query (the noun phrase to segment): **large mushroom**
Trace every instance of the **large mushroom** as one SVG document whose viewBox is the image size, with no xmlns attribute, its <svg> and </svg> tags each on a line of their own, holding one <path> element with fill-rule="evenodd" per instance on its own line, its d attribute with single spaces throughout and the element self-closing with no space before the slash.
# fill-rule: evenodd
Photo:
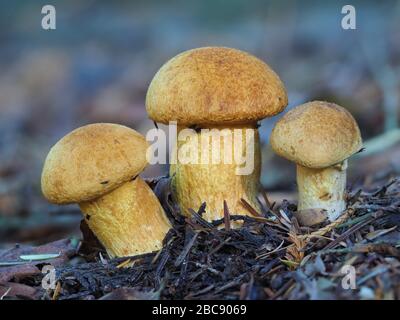
<svg viewBox="0 0 400 320">
<path fill-rule="evenodd" d="M 281 112 L 287 104 L 287 95 L 283 84 L 276 73 L 264 62 L 245 52 L 234 49 L 221 47 L 206 47 L 186 51 L 176 56 L 163 65 L 154 77 L 147 92 L 146 104 L 147 112 L 152 120 L 166 124 L 176 120 L 178 127 L 178 137 L 177 145 L 173 153 L 176 157 L 176 163 L 171 163 L 170 172 L 174 191 L 183 213 L 188 215 L 190 208 L 195 210 L 206 201 L 206 211 L 203 216 L 208 222 L 224 217 L 224 199 L 231 213 L 247 215 L 248 211 L 242 206 L 241 197 L 256 209 L 260 209 L 257 197 L 259 188 L 260 166 L 261 159 L 259 145 L 258 122 L 264 118 L 273 116 Z M 254 164 L 249 172 L 238 173 L 245 166 L 236 161 L 234 153 L 241 156 L 250 154 Z M 179 155 L 187 150 L 192 150 L 193 159 L 201 159 L 197 163 L 180 161 Z M 204 142 L 207 134 L 217 130 L 220 135 L 221 143 Z M 220 162 L 212 162 L 212 153 L 221 155 Z M 190 138 L 182 141 L 179 137 L 183 131 Z M 188 135 L 187 128 L 195 128 L 196 132 Z M 228 159 L 234 159 L 230 164 L 224 156 Z"/>
<path fill-rule="evenodd" d="M 329 220 L 333 221 L 342 213 L 346 206 L 345 195 L 347 159 L 362 148 L 362 141 L 359 127 L 350 113 L 345 109 L 333 103 L 321 101 L 314 101 L 296 107 L 288 112 L 278 121 L 273 129 L 270 140 L 273 150 L 279 155 L 297 164 L 298 208 L 300 213 L 307 214 L 307 210 L 320 209 L 326 210 Z"/>
<path fill-rule="evenodd" d="M 77 129 L 66 135 L 52 147 L 46 159 L 41 177 L 42 192 L 49 201 L 56 204 L 78 203 L 90 228 L 104 246 L 111 257 L 135 255 L 159 250 L 162 246 L 162 241 L 170 228 L 170 224 L 157 198 L 147 184 L 137 175 L 147 166 L 146 153 L 148 145 L 144 137 L 135 131 L 127 127 L 115 124 L 100 123 L 85 126 Z"/>
</svg>

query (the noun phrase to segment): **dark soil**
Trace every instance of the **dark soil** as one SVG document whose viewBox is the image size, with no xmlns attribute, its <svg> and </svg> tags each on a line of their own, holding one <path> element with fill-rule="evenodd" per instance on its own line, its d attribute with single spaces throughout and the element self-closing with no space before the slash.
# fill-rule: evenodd
<svg viewBox="0 0 400 320">
<path fill-rule="evenodd" d="M 209 223 L 201 218 L 205 204 L 189 218 L 182 218 L 169 192 L 169 179 L 149 181 L 175 225 L 164 240 L 165 246 L 160 252 L 132 257 L 107 260 L 107 256 L 94 236 L 82 221 L 81 229 L 85 239 L 76 250 L 64 250 L 64 259 L 57 264 L 56 271 L 57 285 L 55 289 L 43 290 L 40 285 L 43 275 L 38 272 L 27 273 L 19 264 L 15 276 L 9 277 L 8 282 L 22 286 L 14 289 L 14 295 L 7 294 L 3 298 L 78 299 L 326 299 L 400 299 L 400 180 L 390 178 L 384 184 L 380 181 L 371 186 L 349 192 L 348 209 L 340 220 L 333 224 L 324 223 L 311 227 L 301 227 L 295 217 L 296 206 L 285 201 L 280 204 L 270 204 L 265 196 L 263 210 L 260 214 L 244 202 L 251 216 L 236 216 L 226 208 L 225 219 Z M 238 229 L 231 229 L 229 220 L 242 220 L 244 225 Z M 37 269 L 53 261 L 52 260 L 35 262 Z M 354 284 L 347 276 L 355 270 Z M 0 252 L 0 261 L 5 261 L 6 254 Z M 354 289 L 348 289 L 348 285 L 355 285 Z M 67 240 L 64 246 L 72 246 Z"/>
</svg>

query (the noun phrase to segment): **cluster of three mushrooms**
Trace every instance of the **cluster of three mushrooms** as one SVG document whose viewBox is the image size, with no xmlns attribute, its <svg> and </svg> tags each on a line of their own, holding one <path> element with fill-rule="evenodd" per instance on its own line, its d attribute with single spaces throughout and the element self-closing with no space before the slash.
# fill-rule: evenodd
<svg viewBox="0 0 400 320">
<path fill-rule="evenodd" d="M 245 153 L 251 150 L 255 167 L 249 175 L 237 175 L 239 163 L 171 163 L 170 171 L 174 193 L 184 215 L 190 215 L 189 209 L 198 209 L 203 202 L 207 204 L 204 218 L 210 221 L 224 217 L 224 201 L 231 213 L 247 215 L 249 211 L 243 207 L 242 198 L 259 211 L 258 199 L 261 159 L 257 121 L 279 114 L 287 105 L 286 91 L 278 76 L 268 65 L 251 55 L 235 49 L 215 47 L 209 47 L 186 51 L 167 62 L 157 73 L 151 83 L 146 97 L 146 107 L 151 120 L 168 124 L 171 120 L 177 122 L 179 132 L 193 126 L 199 129 L 217 129 L 231 134 L 235 131 L 252 133 L 251 141 L 230 142 L 235 145 L 216 145 L 199 143 L 204 134 L 202 130 L 197 130 L 189 141 L 178 141 L 173 153 L 178 154 L 188 144 L 193 144 L 191 149 L 200 156 L 214 148 L 221 154 L 239 151 Z M 59 141 L 51 150 L 46 160 L 42 176 L 42 190 L 47 199 L 58 204 L 79 203 L 88 224 L 111 256 L 131 255 L 160 249 L 163 238 L 169 229 L 170 225 L 158 200 L 146 184 L 137 176 L 147 164 L 145 156 L 147 144 L 143 137 L 133 130 L 123 126 L 108 124 L 94 124 L 77 129 Z M 345 165 L 346 158 L 359 149 L 361 142 L 358 127 L 349 113 L 339 106 L 317 102 L 294 109 L 281 119 L 274 129 L 271 139 L 272 146 L 277 153 L 298 163 L 299 209 L 321 207 L 328 210 L 333 220 L 344 207 Z"/>
</svg>

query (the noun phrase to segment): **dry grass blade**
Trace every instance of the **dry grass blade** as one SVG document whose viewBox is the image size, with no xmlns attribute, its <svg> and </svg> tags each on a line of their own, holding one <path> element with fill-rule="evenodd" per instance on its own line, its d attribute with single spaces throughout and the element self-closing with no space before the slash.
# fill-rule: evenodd
<svg viewBox="0 0 400 320">
<path fill-rule="evenodd" d="M 375 220 L 375 218 L 371 218 L 364 221 L 362 222 L 353 226 L 347 230 L 337 238 L 333 241 L 330 243 L 324 248 L 325 250 L 334 248 L 336 245 L 348 237 L 356 231 L 360 229 L 374 220 Z"/>
<path fill-rule="evenodd" d="M 52 300 L 57 300 L 60 294 L 61 290 L 61 285 L 60 281 L 57 281 L 56 286 L 53 293 L 52 298 Z"/>
<path fill-rule="evenodd" d="M 266 191 L 264 189 L 261 193 L 266 204 L 269 210 L 273 209 L 271 208 L 271 204 L 267 195 Z"/>
<path fill-rule="evenodd" d="M 230 231 L 231 227 L 230 226 L 230 214 L 228 206 L 226 201 L 224 199 L 224 219 L 225 229 L 226 231 Z"/>
<path fill-rule="evenodd" d="M 203 227 L 210 229 L 214 228 L 214 225 L 210 223 L 204 219 L 203 218 L 200 214 L 196 212 L 192 209 L 190 207 L 189 211 L 191 215 L 192 218 L 199 224 Z"/>
<path fill-rule="evenodd" d="M 241 198 L 241 203 L 244 207 L 250 214 L 256 217 L 260 217 L 263 216 L 252 207 L 254 206 L 250 206 L 252 205 L 248 203 L 245 199 Z"/>
<path fill-rule="evenodd" d="M 286 240 L 282 240 L 282 242 L 274 249 L 273 250 L 263 254 L 261 254 L 255 259 L 264 259 L 277 252 L 281 250 L 287 249 L 289 247 L 283 247 L 283 245 L 285 241 Z"/>
<path fill-rule="evenodd" d="M 0 300 L 3 300 L 10 292 L 12 288 L 10 286 L 5 292 L 4 294 L 0 296 Z"/>
<path fill-rule="evenodd" d="M 176 267 L 177 267 L 182 264 L 182 263 L 192 248 L 199 234 L 200 233 L 195 233 L 194 235 L 187 244 L 184 248 L 181 253 L 176 260 L 174 264 L 175 266 Z"/>
</svg>

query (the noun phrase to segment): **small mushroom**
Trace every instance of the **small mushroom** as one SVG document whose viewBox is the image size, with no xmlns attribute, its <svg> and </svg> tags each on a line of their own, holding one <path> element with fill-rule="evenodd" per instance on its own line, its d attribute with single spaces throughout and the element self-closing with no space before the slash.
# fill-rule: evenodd
<svg viewBox="0 0 400 320">
<path fill-rule="evenodd" d="M 216 47 L 205 47 L 186 51 L 176 56 L 163 65 L 154 77 L 147 92 L 146 103 L 147 112 L 152 120 L 166 124 L 176 120 L 179 133 L 192 127 L 195 136 L 185 141 L 179 141 L 171 154 L 178 155 L 176 163 L 172 163 L 170 169 L 172 185 L 183 214 L 189 215 L 189 208 L 197 210 L 203 202 L 206 202 L 206 211 L 203 216 L 208 221 L 224 218 L 224 199 L 231 213 L 245 215 L 250 214 L 242 204 L 241 197 L 256 209 L 260 209 L 257 197 L 259 186 L 261 156 L 259 146 L 258 123 L 261 119 L 274 116 L 282 111 L 287 104 L 287 95 L 283 84 L 276 73 L 264 62 L 245 52 L 230 48 Z M 223 156 L 232 159 L 234 152 L 241 155 L 251 154 L 254 160 L 254 169 L 244 174 L 238 174 L 238 168 L 243 166 L 236 161 L 224 161 Z M 202 160 L 197 163 L 183 163 L 179 158 L 179 153 L 184 150 L 194 150 L 195 158 Z M 210 143 L 203 144 L 205 136 L 214 130 L 219 130 L 222 142 L 217 145 Z M 212 152 L 219 152 L 222 161 L 212 163 Z M 232 138 L 233 143 L 225 142 L 236 133 L 240 133 L 238 140 Z M 246 142 L 245 135 L 249 132 L 253 138 Z"/>
<path fill-rule="evenodd" d="M 270 142 L 273 149 L 277 154 L 297 164 L 298 206 L 298 212 L 305 214 L 310 209 L 325 209 L 330 221 L 334 221 L 346 208 L 345 197 L 347 159 L 362 148 L 362 141 L 359 127 L 350 113 L 342 107 L 332 103 L 320 101 L 314 101 L 298 106 L 291 110 L 278 121 L 273 129 Z"/>
<path fill-rule="evenodd" d="M 162 246 L 162 241 L 171 226 L 156 196 L 145 182 L 138 177 L 132 180 L 137 175 L 147 166 L 146 151 L 148 145 L 144 137 L 135 131 L 127 127 L 115 124 L 100 123 L 85 126 L 77 129 L 66 135 L 52 147 L 45 161 L 41 179 L 42 192 L 51 203 L 60 204 L 78 203 L 88 225 L 104 246 L 111 257 L 135 255 L 159 250 Z"/>
</svg>

